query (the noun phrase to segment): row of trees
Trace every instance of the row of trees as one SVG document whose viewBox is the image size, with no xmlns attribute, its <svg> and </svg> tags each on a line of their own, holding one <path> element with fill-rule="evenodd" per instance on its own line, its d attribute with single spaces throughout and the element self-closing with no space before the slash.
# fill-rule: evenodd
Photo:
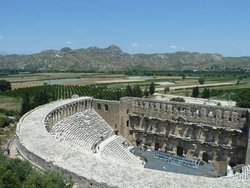
<svg viewBox="0 0 250 188">
<path fill-rule="evenodd" d="M 199 97 L 208 99 L 209 98 L 212 96 L 223 96 L 221 95 L 227 96 L 227 99 L 230 100 L 230 95 L 232 100 L 236 101 L 236 106 L 244 108 L 250 108 L 250 88 L 237 89 L 233 90 L 217 90 L 215 89 L 211 90 L 208 88 L 204 88 L 204 89 L 200 94 L 198 86 L 192 89 L 192 97 Z"/>
<path fill-rule="evenodd" d="M 123 93 L 123 96 L 139 97 L 143 97 L 144 96 L 149 97 L 147 96 L 152 95 L 155 93 L 155 86 L 154 82 L 150 82 L 152 83 L 149 85 L 149 88 L 147 85 L 143 92 L 139 85 L 130 86 L 129 83 L 126 87 Z"/>
<path fill-rule="evenodd" d="M 192 91 L 192 97 L 199 97 L 207 99 L 210 98 L 210 89 L 208 88 L 204 88 L 203 92 L 201 93 L 200 93 L 198 85 L 197 87 L 194 87 Z"/>
<path fill-rule="evenodd" d="M 80 96 L 91 96 L 95 98 L 102 99 L 115 100 L 119 100 L 120 98 L 125 96 L 138 97 L 148 96 L 154 94 L 155 90 L 155 85 L 153 82 L 143 90 L 137 85 L 133 86 L 127 85 L 125 89 L 112 89 L 105 86 L 62 86 L 57 85 L 51 86 L 43 86 L 20 89 L 11 91 L 10 93 L 3 93 L 11 96 L 18 96 L 22 97 L 23 101 L 21 107 L 21 115 L 36 107 L 47 103 L 54 100 L 61 99 L 61 96 L 68 96 L 69 99 L 74 93 Z"/>
<path fill-rule="evenodd" d="M 47 103 L 54 100 L 53 96 L 49 94 L 46 90 L 39 90 L 34 96 L 30 96 L 28 92 L 24 95 L 23 96 L 23 101 L 21 107 L 21 115 L 25 114 L 27 112 L 36 107 Z"/>
</svg>

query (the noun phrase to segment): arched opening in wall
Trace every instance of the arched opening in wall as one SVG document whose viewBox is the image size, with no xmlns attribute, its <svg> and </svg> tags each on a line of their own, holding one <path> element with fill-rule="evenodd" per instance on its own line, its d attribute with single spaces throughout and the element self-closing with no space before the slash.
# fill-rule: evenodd
<svg viewBox="0 0 250 188">
<path fill-rule="evenodd" d="M 129 127 L 129 120 L 126 121 L 126 126 Z"/>
<path fill-rule="evenodd" d="M 229 162 L 229 166 L 233 168 L 233 166 L 234 168 L 237 164 L 233 158 L 231 158 Z"/>
<path fill-rule="evenodd" d="M 115 130 L 115 135 L 118 135 L 119 131 L 117 130 Z"/>
<path fill-rule="evenodd" d="M 242 112 L 241 117 L 242 118 L 246 118 L 246 114 L 243 114 Z"/>
<path fill-rule="evenodd" d="M 101 110 L 101 104 L 99 102 L 97 105 L 97 109 L 100 110 Z"/>
<path fill-rule="evenodd" d="M 183 156 L 183 147 L 177 146 L 177 155 L 179 156 Z"/>
<path fill-rule="evenodd" d="M 158 150 L 160 148 L 159 143 L 155 143 L 155 148 L 154 146 L 155 150 Z"/>
<path fill-rule="evenodd" d="M 106 103 L 104 106 L 104 111 L 108 111 L 109 109 L 108 105 Z"/>
<path fill-rule="evenodd" d="M 202 160 L 206 162 L 208 162 L 208 157 L 209 157 L 207 152 L 203 152 L 202 156 Z"/>
<path fill-rule="evenodd" d="M 137 138 L 136 141 L 136 146 L 140 146 L 141 142 L 139 138 Z"/>
</svg>

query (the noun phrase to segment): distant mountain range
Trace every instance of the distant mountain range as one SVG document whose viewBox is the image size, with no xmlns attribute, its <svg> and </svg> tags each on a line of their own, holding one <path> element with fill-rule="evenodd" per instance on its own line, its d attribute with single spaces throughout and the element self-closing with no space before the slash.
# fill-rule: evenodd
<svg viewBox="0 0 250 188">
<path fill-rule="evenodd" d="M 224 57 L 218 54 L 191 52 L 161 53 L 149 54 L 132 54 L 124 53 L 119 47 L 112 45 L 106 48 L 91 47 L 86 49 L 75 49 L 73 50 L 68 47 L 63 48 L 60 50 L 48 50 L 29 55 L 18 55 L 14 54 L 10 55 L 0 55 L 0 69 L 20 69 L 34 71 L 108 71 L 130 71 L 137 70 L 146 71 L 151 70 L 155 71 L 164 70 L 174 70 L 172 71 L 188 70 L 250 70 L 250 57 Z"/>
</svg>

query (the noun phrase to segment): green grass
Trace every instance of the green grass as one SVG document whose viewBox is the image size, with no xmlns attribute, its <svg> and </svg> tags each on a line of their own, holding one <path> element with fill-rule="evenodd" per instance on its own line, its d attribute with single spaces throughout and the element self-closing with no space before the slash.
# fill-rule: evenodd
<svg viewBox="0 0 250 188">
<path fill-rule="evenodd" d="M 21 107 L 22 99 L 19 97 L 11 97 L 0 95 L 0 108 L 10 110 L 20 111 Z"/>
</svg>

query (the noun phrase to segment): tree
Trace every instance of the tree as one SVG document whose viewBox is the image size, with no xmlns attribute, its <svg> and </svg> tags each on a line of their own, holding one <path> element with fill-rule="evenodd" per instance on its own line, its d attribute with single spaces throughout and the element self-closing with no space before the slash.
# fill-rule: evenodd
<svg viewBox="0 0 250 188">
<path fill-rule="evenodd" d="M 236 104 L 236 106 L 244 108 L 250 108 L 250 89 L 244 89 L 240 91 L 235 98 Z"/>
<path fill-rule="evenodd" d="M 201 76 L 198 80 L 199 84 L 203 85 L 205 83 L 205 79 L 202 77 Z"/>
<path fill-rule="evenodd" d="M 186 75 L 184 74 L 182 74 L 182 79 L 185 80 L 186 79 Z"/>
<path fill-rule="evenodd" d="M 210 98 L 210 92 L 209 88 L 206 88 L 203 90 L 202 97 L 203 98 L 207 99 Z"/>
<path fill-rule="evenodd" d="M 55 188 L 63 188 L 72 187 L 71 182 L 69 181 L 65 181 L 63 178 L 62 174 L 61 174 L 54 172 L 49 172 L 47 171 L 43 172 L 33 169 L 29 162 L 20 160 L 21 159 L 15 159 L 9 158 L 4 155 L 0 149 L 0 187 L 3 188 L 18 188 L 22 187 L 29 188 L 48 188 L 46 187 Z"/>
<path fill-rule="evenodd" d="M 41 105 L 45 104 L 49 102 L 50 97 L 46 90 L 40 90 L 42 91 L 38 91 L 35 95 L 33 101 L 32 107 L 34 108 Z"/>
<path fill-rule="evenodd" d="M 165 94 L 170 91 L 170 88 L 169 87 L 165 87 L 164 90 L 164 92 Z"/>
<path fill-rule="evenodd" d="M 30 98 L 28 93 L 25 93 L 23 97 L 23 101 L 21 107 L 21 115 L 23 115 L 30 110 L 31 110 L 32 107 L 30 102 Z"/>
<path fill-rule="evenodd" d="M 133 92 L 131 86 L 128 84 L 125 89 L 124 94 L 126 96 L 133 96 Z"/>
<path fill-rule="evenodd" d="M 7 188 L 20 188 L 21 186 L 21 184 L 16 175 L 17 174 L 14 174 L 10 171 L 12 170 L 7 170 L 4 174 L 2 178 L 1 185 L 2 183 L 2 187 Z"/>
<path fill-rule="evenodd" d="M 115 100 L 120 100 L 121 96 L 122 98 L 122 93 L 120 89 L 116 89 L 118 90 L 115 90 Z"/>
<path fill-rule="evenodd" d="M 236 85 L 241 84 L 239 83 L 243 80 L 243 76 L 240 76 L 238 79 L 237 83 L 236 84 Z"/>
<path fill-rule="evenodd" d="M 194 86 L 192 93 L 192 97 L 198 97 L 199 95 L 199 87 L 197 85 L 195 88 Z"/>
<path fill-rule="evenodd" d="M 0 127 L 5 128 L 3 127 L 7 127 L 12 121 L 13 123 L 13 120 L 11 121 L 12 120 L 5 116 L 0 116 Z"/>
<path fill-rule="evenodd" d="M 154 82 L 151 82 L 149 89 L 150 96 L 151 94 L 152 96 L 155 92 L 155 86 Z"/>
<path fill-rule="evenodd" d="M 147 98 L 149 95 L 149 91 L 147 86 L 144 91 L 144 94 Z"/>
<path fill-rule="evenodd" d="M 11 90 L 11 83 L 8 81 L 4 80 L 0 80 L 0 91 L 4 91 Z"/>
<path fill-rule="evenodd" d="M 135 85 L 133 88 L 133 97 L 142 97 L 143 95 L 143 93 L 141 89 L 138 85 Z"/>
</svg>

